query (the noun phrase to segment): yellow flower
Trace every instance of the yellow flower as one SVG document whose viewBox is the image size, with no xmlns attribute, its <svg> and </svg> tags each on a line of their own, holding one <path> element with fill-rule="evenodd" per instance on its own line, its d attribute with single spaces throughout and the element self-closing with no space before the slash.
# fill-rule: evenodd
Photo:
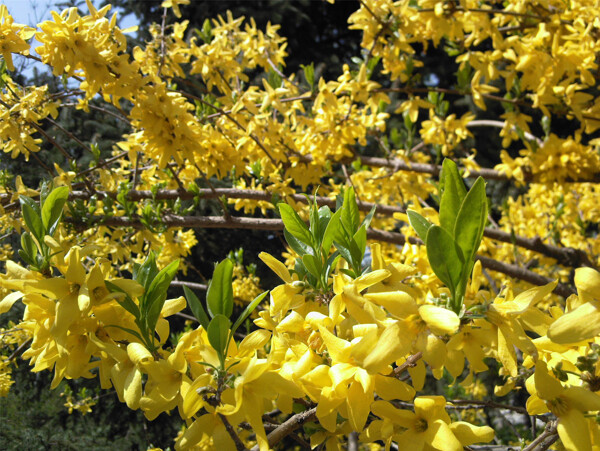
<svg viewBox="0 0 600 451">
<path fill-rule="evenodd" d="M 526 383 L 527 389 L 531 395 L 527 402 L 527 409 L 530 415 L 539 415 L 551 411 L 558 419 L 557 430 L 565 448 L 569 451 L 591 451 L 590 430 L 583 412 L 600 410 L 600 396 L 580 386 L 563 387 L 559 381 L 550 375 L 545 361 L 537 360 L 534 375 L 529 378 Z"/>
<path fill-rule="evenodd" d="M 575 282 L 578 292 L 578 299 L 573 299 L 570 303 L 572 310 L 558 318 L 550 327 L 548 331 L 548 336 L 553 342 L 561 344 L 571 343 L 575 343 L 592 338 L 600 334 L 600 273 L 592 268 L 585 267 L 576 269 L 575 274 Z"/>
<path fill-rule="evenodd" d="M 172 8 L 174 13 L 177 18 L 181 18 L 182 16 L 179 7 L 179 5 L 186 5 L 190 4 L 190 0 L 165 0 L 161 3 L 161 7 L 166 8 Z"/>
<path fill-rule="evenodd" d="M 29 49 L 29 44 L 25 41 L 31 38 L 35 32 L 35 29 L 20 24 L 14 23 L 14 19 L 10 16 L 5 5 L 0 5 L 0 53 L 6 62 L 7 68 L 11 71 L 15 70 L 12 58 L 12 53 L 20 53 L 27 54 Z"/>
<path fill-rule="evenodd" d="M 414 398 L 414 412 L 398 409 L 388 402 L 384 401 L 375 401 L 371 406 L 371 411 L 384 420 L 380 422 L 373 422 L 365 432 L 365 437 L 371 440 L 380 439 L 385 441 L 388 448 L 391 441 L 395 441 L 400 449 L 408 449 L 418 451 L 430 449 L 442 451 L 462 451 L 464 447 L 474 443 L 491 441 L 494 437 L 494 431 L 489 426 L 477 427 L 465 422 L 458 422 L 452 423 L 445 410 L 446 400 L 441 396 L 425 396 Z"/>
<path fill-rule="evenodd" d="M 538 302 L 551 293 L 558 282 L 552 282 L 544 286 L 532 288 L 521 293 L 511 300 L 498 297 L 490 305 L 486 314 L 487 320 L 497 328 L 498 334 L 498 357 L 511 376 L 517 376 L 517 361 L 514 346 L 532 356 L 537 358 L 537 350 L 532 341 L 528 337 L 523 327 L 523 322 L 535 325 L 539 324 L 540 318 L 534 306 Z"/>
</svg>

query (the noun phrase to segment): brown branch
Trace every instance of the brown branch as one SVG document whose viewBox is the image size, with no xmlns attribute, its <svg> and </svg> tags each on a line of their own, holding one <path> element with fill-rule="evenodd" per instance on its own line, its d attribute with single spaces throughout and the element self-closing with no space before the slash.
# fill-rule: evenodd
<svg viewBox="0 0 600 451">
<path fill-rule="evenodd" d="M 206 291 L 208 288 L 206 284 L 202 284 L 198 283 L 185 281 L 173 280 L 170 284 L 171 286 L 175 286 L 180 287 L 186 286 L 190 288 L 202 291 Z"/>
<path fill-rule="evenodd" d="M 227 419 L 224 415 L 219 413 L 218 415 L 225 427 L 228 433 L 234 442 L 236 446 L 237 451 L 248 451 L 241 440 L 236 433 L 234 429 Z"/>
<path fill-rule="evenodd" d="M 448 406 L 449 408 L 462 409 L 487 408 L 496 409 L 500 409 L 509 410 L 528 415 L 527 408 L 520 406 L 514 406 L 498 403 L 491 401 L 464 400 L 448 400 L 449 403 L 453 404 L 453 406 Z"/>
<path fill-rule="evenodd" d="M 523 451 L 538 451 L 547 450 L 553 443 L 557 441 L 559 437 L 557 430 L 557 421 L 554 421 L 547 423 L 544 432 L 528 445 Z"/>
<path fill-rule="evenodd" d="M 313 421 L 316 417 L 316 412 L 317 408 L 314 407 L 306 411 L 296 414 L 283 423 L 270 433 L 267 435 L 269 448 L 273 447 L 287 436 L 291 434 L 292 432 L 306 423 Z M 258 445 L 255 445 L 250 451 L 258 451 L 259 449 Z"/>
<path fill-rule="evenodd" d="M 554 259 L 564 266 L 577 267 L 582 266 L 597 267 L 583 250 L 567 247 L 561 247 L 544 243 L 539 237 L 531 238 L 514 235 L 508 232 L 491 228 L 486 228 L 483 236 L 502 242 L 516 245 Z M 190 200 L 197 196 L 208 199 L 218 199 L 224 196 L 231 199 L 242 199 L 259 200 L 271 202 L 273 197 L 268 191 L 254 190 L 244 190 L 232 188 L 213 188 L 211 189 L 201 189 L 196 193 L 178 190 L 159 190 L 154 194 L 148 190 L 132 190 L 127 195 L 127 200 L 136 201 L 152 198 L 163 200 Z M 376 205 L 376 213 L 385 216 L 391 216 L 395 213 L 404 213 L 405 209 L 399 206 L 380 205 L 368 202 L 359 202 L 359 211 L 369 211 Z M 316 199 L 318 206 L 326 205 L 331 208 L 335 208 L 335 200 L 319 195 Z M 73 191 L 70 195 L 70 199 L 89 199 L 92 194 L 87 191 Z M 300 194 L 286 196 L 298 203 L 308 203 L 306 197 Z M 117 192 L 96 191 L 97 195 L 116 199 Z M 0 205 L 10 200 L 10 194 L 0 194 Z M 17 203 L 4 206 L 6 211 L 19 207 Z M 105 160 L 105 164 L 111 160 Z M 414 243 L 419 244 L 420 240 Z"/>
<path fill-rule="evenodd" d="M 20 344 L 11 354 L 7 359 L 9 362 L 13 360 L 18 355 L 22 353 L 24 349 L 32 343 L 32 339 L 31 338 L 26 341 Z"/>
<path fill-rule="evenodd" d="M 213 216 L 192 216 L 164 215 L 161 222 L 168 227 L 199 228 L 213 228 L 267 230 L 283 230 L 283 223 L 280 219 L 237 217 L 226 218 Z M 553 279 L 537 274 L 525 268 L 495 260 L 491 258 L 477 255 L 476 259 L 481 261 L 483 268 L 503 273 L 511 277 L 523 280 L 534 285 L 544 285 L 550 283 Z M 88 217 L 89 223 L 117 227 L 132 227 L 138 229 L 145 228 L 140 220 L 119 216 L 98 216 Z M 405 235 L 395 232 L 391 232 L 378 229 L 369 229 L 366 234 L 369 239 L 382 241 L 400 245 L 404 245 L 406 241 Z M 575 293 L 574 289 L 566 285 L 559 283 L 554 290 L 555 293 L 565 297 Z M 415 237 L 409 237 L 409 242 L 413 244 L 422 244 L 422 241 Z M 77 225 L 78 223 L 71 218 L 66 218 L 67 222 Z"/>
<path fill-rule="evenodd" d="M 404 362 L 393 370 L 393 373 L 389 376 L 398 377 L 405 371 L 411 368 L 416 366 L 418 360 L 422 358 L 423 353 L 420 351 L 408 357 L 405 362 Z"/>
</svg>

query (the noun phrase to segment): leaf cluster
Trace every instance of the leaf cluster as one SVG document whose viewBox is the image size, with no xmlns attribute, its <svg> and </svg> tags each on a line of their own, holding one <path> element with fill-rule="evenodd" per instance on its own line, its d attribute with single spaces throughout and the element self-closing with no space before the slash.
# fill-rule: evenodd
<svg viewBox="0 0 600 451">
<path fill-rule="evenodd" d="M 451 308 L 455 313 L 460 314 L 462 309 L 466 288 L 474 266 L 475 256 L 483 237 L 484 230 L 487 220 L 488 204 L 485 189 L 485 182 L 480 176 L 468 192 L 458 171 L 456 164 L 447 158 L 443 163 L 443 168 L 440 177 L 440 204 L 439 215 L 440 225 L 434 225 L 414 210 L 408 210 L 407 214 L 411 225 L 426 245 L 428 259 L 432 269 L 438 278 L 451 290 Z"/>
</svg>

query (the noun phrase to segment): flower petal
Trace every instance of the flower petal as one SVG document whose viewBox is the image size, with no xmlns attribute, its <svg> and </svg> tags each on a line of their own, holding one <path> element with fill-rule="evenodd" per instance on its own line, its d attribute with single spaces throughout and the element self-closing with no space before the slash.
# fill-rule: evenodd
<svg viewBox="0 0 600 451">
<path fill-rule="evenodd" d="M 560 416 L 557 428 L 558 433 L 564 446 L 567 451 L 592 451 L 588 424 L 583 414 L 576 409 L 570 409 L 565 414 Z"/>
</svg>

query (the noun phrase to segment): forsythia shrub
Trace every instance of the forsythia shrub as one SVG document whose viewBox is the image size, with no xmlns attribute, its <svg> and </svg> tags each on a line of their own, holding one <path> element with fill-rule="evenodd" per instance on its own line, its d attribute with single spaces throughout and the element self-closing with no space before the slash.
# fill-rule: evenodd
<svg viewBox="0 0 600 451">
<path fill-rule="evenodd" d="M 20 322 L 0 330 L 0 397 L 11 389 L 11 365 L 18 357 L 29 361 L 33 371 L 53 371 L 52 389 L 64 379 L 95 378 L 131 409 L 141 409 L 150 421 L 169 411 L 185 422 L 174 449 L 286 449 L 290 448 L 452 450 L 475 449 L 487 442 L 529 449 L 600 450 L 600 244 L 597 238 L 600 197 L 600 97 L 598 93 L 600 42 L 600 6 L 594 1 L 361 0 L 348 20 L 350 28 L 362 32 L 362 53 L 344 66 L 336 80 L 324 80 L 309 63 L 298 74 L 285 74 L 286 40 L 276 24 L 260 30 L 251 18 L 217 17 L 200 26 L 181 19 L 189 0 L 165 0 L 163 23 L 151 26 L 149 42 L 131 49 L 109 6 L 66 9 L 34 27 L 15 23 L 6 6 L 0 6 L 0 143 L 5 154 L 37 164 L 49 174 L 41 186 L 26 186 L 22 178 L 1 173 L 0 234 L 3 238 L 0 315 L 19 302 L 25 306 Z M 219 262 L 208 285 L 198 283 L 186 259 L 197 244 L 194 228 L 215 227 L 277 231 L 287 243 L 283 260 L 264 252 L 259 257 L 281 281 L 264 292 L 253 267 L 243 267 L 241 251 Z M 62 112 L 70 108 L 82 116 L 98 110 L 123 123 L 126 130 L 107 153 L 59 124 Z M 456 78 L 441 86 L 423 81 L 423 61 L 429 50 L 442 48 L 456 61 Z M 17 58 L 36 59 L 64 82 L 36 87 L 18 83 L 13 75 Z M 474 148 L 473 130 L 480 126 L 497 135 L 496 167 L 482 167 Z M 47 131 L 52 125 L 89 155 L 87 167 Z M 78 401 L 67 391 L 64 406 L 87 414 L 96 402 L 84 392 Z M 48 143 L 66 159 L 63 165 L 44 162 L 39 151 Z M 172 331 L 174 315 L 194 319 L 190 328 Z M 506 411 L 529 416 L 531 424 L 501 414 Z M 447 100 L 454 97 L 465 98 L 462 110 Z M 223 214 L 204 215 L 208 203 Z"/>
</svg>

